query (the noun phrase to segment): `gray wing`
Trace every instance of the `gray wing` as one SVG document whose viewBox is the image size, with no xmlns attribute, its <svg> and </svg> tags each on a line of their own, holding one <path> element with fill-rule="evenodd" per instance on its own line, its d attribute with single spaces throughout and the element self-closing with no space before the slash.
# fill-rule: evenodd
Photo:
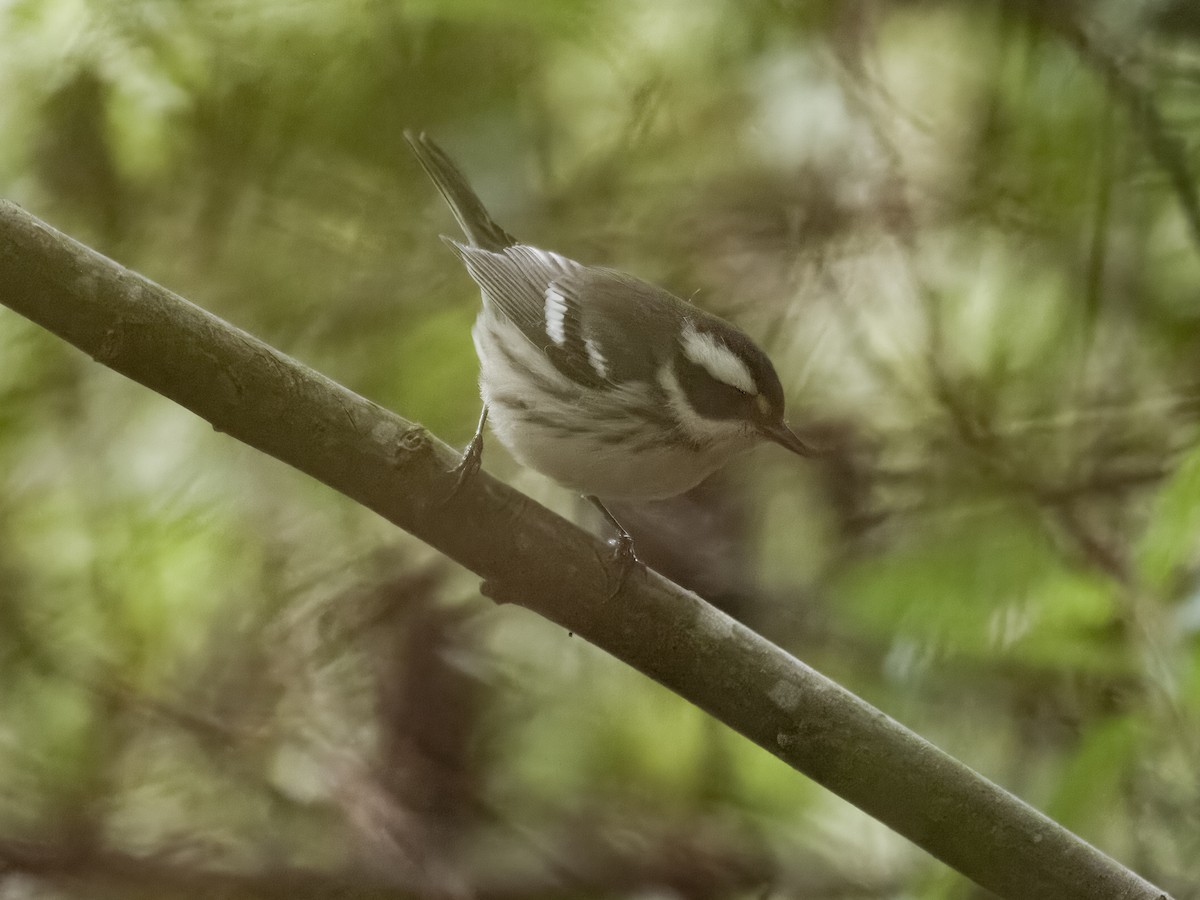
<svg viewBox="0 0 1200 900">
<path fill-rule="evenodd" d="M 698 312 L 686 302 L 653 285 L 610 269 L 584 266 L 565 257 L 525 245 L 516 245 L 496 252 L 449 242 L 464 262 L 470 275 L 482 288 L 485 306 L 509 319 L 564 374 L 580 385 L 595 388 L 618 385 L 635 380 L 654 382 L 659 364 L 674 348 L 681 320 Z"/>
</svg>

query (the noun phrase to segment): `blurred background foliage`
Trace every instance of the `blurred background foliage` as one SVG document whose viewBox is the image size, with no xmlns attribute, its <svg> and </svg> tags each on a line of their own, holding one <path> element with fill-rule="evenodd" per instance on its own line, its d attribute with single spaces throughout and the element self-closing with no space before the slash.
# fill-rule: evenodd
<svg viewBox="0 0 1200 900">
<path fill-rule="evenodd" d="M 436 237 L 454 225 L 402 142 L 403 128 L 429 129 L 461 162 L 501 223 L 526 240 L 651 278 L 740 323 L 771 350 L 796 423 L 832 451 L 812 465 L 764 447 L 680 501 L 623 509 L 647 558 L 1181 898 L 1200 896 L 1200 544 L 1200 219 L 1191 172 L 1200 171 L 1200 11 L 1187 1 L 1035 3 L 628 0 L 353 0 L 8 0 L 0 3 L 0 191 L 64 230 L 455 443 L 468 439 L 478 407 L 469 330 L 479 295 Z M 349 501 L 235 442 L 16 317 L 0 311 L 0 897 L 269 896 L 971 898 L 979 892 L 927 856 L 638 675 L 527 613 L 481 600 L 475 580 Z M 485 464 L 544 502 L 598 528 L 566 493 L 515 467 L 492 441 Z"/>
</svg>

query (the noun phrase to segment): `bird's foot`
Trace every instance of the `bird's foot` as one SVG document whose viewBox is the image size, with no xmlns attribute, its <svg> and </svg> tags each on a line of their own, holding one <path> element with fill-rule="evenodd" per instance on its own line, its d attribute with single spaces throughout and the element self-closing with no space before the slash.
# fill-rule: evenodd
<svg viewBox="0 0 1200 900">
<path fill-rule="evenodd" d="M 615 586 L 609 591 L 608 600 L 613 599 L 622 589 L 630 573 L 639 567 L 644 567 L 644 563 L 640 559 L 635 552 L 632 539 L 629 534 L 622 529 L 618 536 L 608 543 L 612 549 L 611 560 L 619 567 Z"/>
<path fill-rule="evenodd" d="M 477 434 L 468 445 L 460 461 L 453 470 L 456 475 L 455 492 L 459 489 L 465 482 L 476 475 L 480 470 L 482 463 L 482 456 L 483 444 L 482 435 Z"/>
<path fill-rule="evenodd" d="M 460 460 L 450 472 L 455 476 L 455 481 L 449 492 L 441 503 L 447 503 L 454 499 L 469 480 L 473 478 L 481 470 L 483 444 L 482 435 L 477 434 L 468 445 Z"/>
<path fill-rule="evenodd" d="M 596 495 L 585 495 L 585 499 L 597 509 L 616 533 L 616 538 L 608 543 L 612 548 L 611 561 L 618 564 L 619 570 L 616 586 L 607 594 L 610 600 L 618 594 L 623 586 L 630 571 L 636 567 L 644 565 L 634 551 L 632 538 L 626 529 Z"/>
</svg>

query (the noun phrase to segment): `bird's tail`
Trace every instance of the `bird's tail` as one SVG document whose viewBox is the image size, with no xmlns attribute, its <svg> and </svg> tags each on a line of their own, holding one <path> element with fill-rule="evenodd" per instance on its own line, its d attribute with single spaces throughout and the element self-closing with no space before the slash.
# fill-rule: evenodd
<svg viewBox="0 0 1200 900">
<path fill-rule="evenodd" d="M 455 218 L 471 245 L 493 251 L 502 250 L 517 243 L 515 239 L 494 222 L 462 173 L 437 144 L 424 133 L 416 134 L 405 130 L 404 135 L 420 163 L 448 204 Z"/>
</svg>

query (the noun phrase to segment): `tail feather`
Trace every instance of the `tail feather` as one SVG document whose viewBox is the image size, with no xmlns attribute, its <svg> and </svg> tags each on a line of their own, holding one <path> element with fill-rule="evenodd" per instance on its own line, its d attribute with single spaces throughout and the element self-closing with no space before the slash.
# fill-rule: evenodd
<svg viewBox="0 0 1200 900">
<path fill-rule="evenodd" d="M 421 165 L 448 204 L 456 220 L 472 246 L 494 251 L 502 250 L 517 243 L 515 239 L 494 222 L 462 173 L 436 143 L 424 133 L 416 134 L 405 130 L 404 135 Z"/>
</svg>

